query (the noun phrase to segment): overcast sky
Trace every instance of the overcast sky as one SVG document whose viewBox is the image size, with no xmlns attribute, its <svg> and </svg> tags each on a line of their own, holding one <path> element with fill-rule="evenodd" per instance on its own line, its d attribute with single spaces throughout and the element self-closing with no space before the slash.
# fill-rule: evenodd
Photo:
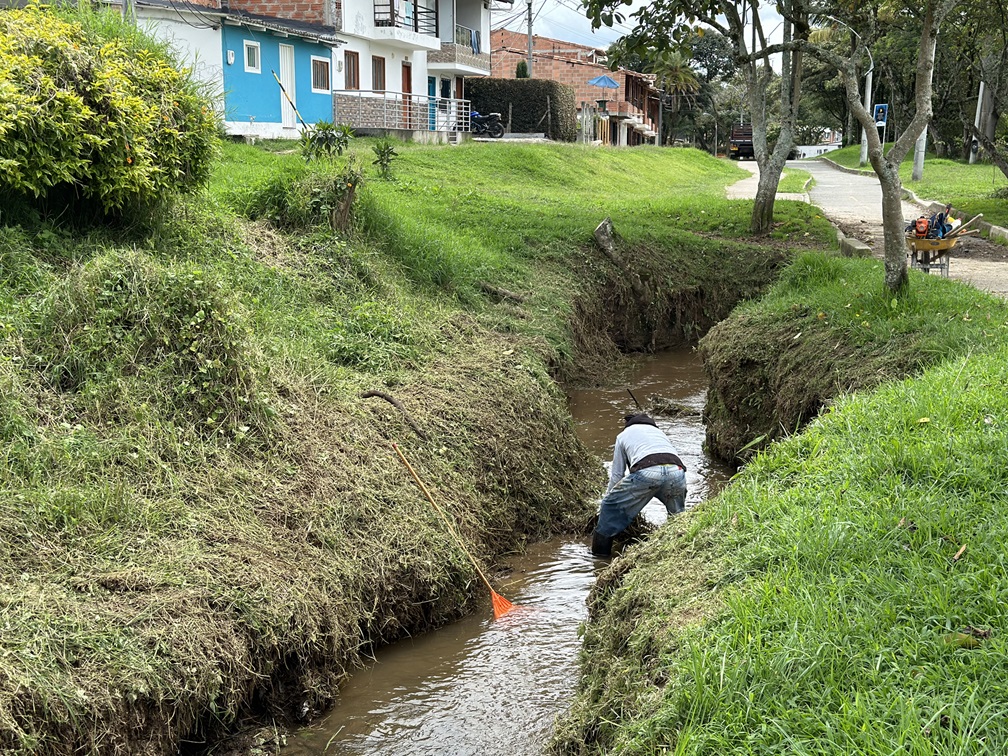
<svg viewBox="0 0 1008 756">
<path fill-rule="evenodd" d="M 603 27 L 593 32 L 590 22 L 584 14 L 579 0 L 533 0 L 532 6 L 534 35 L 596 47 L 604 49 L 630 29 L 632 24 L 611 28 Z M 491 20 L 492 29 L 503 26 L 509 30 L 527 33 L 527 0 L 515 0 L 513 7 L 497 2 Z"/>
<path fill-rule="evenodd" d="M 593 31 L 590 22 L 584 14 L 580 0 L 532 0 L 534 35 L 606 49 L 611 44 L 632 29 L 635 20 L 628 18 L 623 25 L 615 25 L 611 28 L 605 26 Z M 491 21 L 491 28 L 504 28 L 527 34 L 527 16 L 528 0 L 515 0 L 512 7 L 498 1 L 494 5 Z M 782 37 L 782 19 L 772 7 L 762 7 L 760 12 L 765 32 L 771 43 L 780 42 Z M 626 18 L 637 8 L 647 4 L 651 0 L 635 0 L 630 6 L 621 5 L 619 10 Z M 774 56 L 773 67 L 779 71 L 779 56 Z"/>
</svg>

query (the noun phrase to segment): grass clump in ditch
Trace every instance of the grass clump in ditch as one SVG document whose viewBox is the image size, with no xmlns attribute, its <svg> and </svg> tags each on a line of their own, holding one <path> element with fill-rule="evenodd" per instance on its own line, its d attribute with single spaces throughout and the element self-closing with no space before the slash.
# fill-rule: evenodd
<svg viewBox="0 0 1008 756">
<path fill-rule="evenodd" d="M 586 634 L 586 684 L 553 751 L 559 753 L 815 753 L 819 754 L 1000 753 L 1008 746 L 1008 729 L 1001 714 L 1008 700 L 1008 657 L 1001 631 L 1006 621 L 1004 540 L 1008 532 L 1008 480 L 1002 460 L 1008 448 L 1007 348 L 1002 344 L 984 352 L 950 358 L 919 377 L 844 398 L 801 434 L 774 445 L 746 467 L 724 493 L 620 559 L 599 581 Z"/>
<path fill-rule="evenodd" d="M 746 457 L 772 440 L 798 430 L 837 396 L 915 374 L 949 357 L 1004 341 L 1008 316 L 1004 303 L 967 285 L 913 272 L 909 296 L 896 299 L 882 286 L 882 262 L 811 253 L 799 255 L 762 299 L 744 304 L 702 338 L 700 345 L 710 383 L 706 410 L 708 446 L 724 458 Z"/>
</svg>

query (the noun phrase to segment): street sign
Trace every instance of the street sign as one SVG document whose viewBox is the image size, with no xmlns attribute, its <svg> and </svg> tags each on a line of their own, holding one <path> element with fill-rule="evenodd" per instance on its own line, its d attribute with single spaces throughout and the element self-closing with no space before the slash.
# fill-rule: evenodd
<svg viewBox="0 0 1008 756">
<path fill-rule="evenodd" d="M 876 127 L 883 127 L 886 125 L 888 109 L 888 104 L 876 104 L 874 108 L 874 119 Z"/>
</svg>

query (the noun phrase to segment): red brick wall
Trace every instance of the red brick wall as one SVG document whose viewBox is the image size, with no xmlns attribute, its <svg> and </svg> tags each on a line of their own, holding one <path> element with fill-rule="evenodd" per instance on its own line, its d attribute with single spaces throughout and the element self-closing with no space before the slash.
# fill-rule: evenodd
<svg viewBox="0 0 1008 756">
<path fill-rule="evenodd" d="M 625 102 L 627 78 L 636 76 L 623 70 L 611 71 L 601 63 L 606 58 L 603 49 L 541 37 L 533 35 L 533 77 L 549 79 L 570 85 L 574 88 L 576 105 L 580 108 L 582 101 L 594 106 L 601 98 L 609 100 L 609 111 L 645 115 L 644 111 Z M 527 60 L 528 42 L 527 35 L 503 29 L 491 30 L 491 77 L 515 79 L 518 61 Z M 605 73 L 619 83 L 619 89 L 604 89 L 589 85 L 587 81 Z"/>
<path fill-rule="evenodd" d="M 335 26 L 341 14 L 341 4 L 340 0 L 335 1 L 332 19 L 328 17 L 325 11 L 326 0 L 229 0 L 228 7 L 238 10 L 242 10 L 252 13 L 281 18 Z"/>
</svg>

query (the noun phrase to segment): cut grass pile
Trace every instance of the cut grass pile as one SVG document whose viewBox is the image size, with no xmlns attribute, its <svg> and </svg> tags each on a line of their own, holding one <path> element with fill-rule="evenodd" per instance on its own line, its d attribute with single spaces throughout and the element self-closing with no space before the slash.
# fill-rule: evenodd
<svg viewBox="0 0 1008 756">
<path fill-rule="evenodd" d="M 592 617 L 586 627 L 582 690 L 552 747 L 555 753 L 600 754 L 810 753 L 823 754 L 972 754 L 1005 752 L 1008 740 L 1003 712 L 1008 703 L 1008 656 L 1002 631 L 1008 619 L 1004 542 L 1008 528 L 1008 395 L 1008 313 L 1000 301 L 936 278 L 915 283 L 907 317 L 947 353 L 918 377 L 843 396 L 799 434 L 771 446 L 744 468 L 721 495 L 660 530 L 647 542 L 628 551 L 602 575 L 590 601 Z M 788 281 L 811 267 L 802 257 L 765 304 L 767 312 L 788 313 L 787 298 L 808 302 L 810 312 L 795 311 L 793 333 L 803 335 L 824 311 L 837 340 L 870 343 L 880 315 L 891 336 L 879 339 L 878 349 L 900 349 L 898 313 L 884 317 L 885 301 L 876 310 L 829 275 L 807 290 Z M 782 334 L 777 351 L 788 352 L 795 337 Z M 841 268 L 874 267 L 869 261 L 842 261 Z M 754 318 L 760 305 L 744 308 Z"/>
<path fill-rule="evenodd" d="M 950 204 L 970 217 L 982 212 L 986 221 L 1002 227 L 1008 227 L 1008 197 L 1004 196 L 1008 188 L 1008 179 L 995 165 L 988 163 L 969 164 L 928 155 L 925 160 L 923 175 L 921 181 L 911 181 L 913 160 L 912 154 L 901 164 L 900 175 L 903 186 L 911 190 L 923 200 Z M 860 146 L 850 146 L 828 153 L 825 157 L 845 167 L 859 169 Z M 860 170 L 873 171 L 869 165 Z"/>
<path fill-rule="evenodd" d="M 733 168 L 695 151 L 583 150 L 571 147 L 404 148 L 392 183 L 370 178 L 360 190 L 360 235 L 336 236 L 324 225 L 335 166 L 305 167 L 299 155 L 230 144 L 207 194 L 179 201 L 151 232 L 70 229 L 46 222 L 0 230 L 0 617 L 0 751 L 13 754 L 172 753 L 215 743 L 250 714 L 284 717 L 323 709 L 370 646 L 441 625 L 486 599 L 474 572 L 392 453 L 398 441 L 440 503 L 451 512 L 470 551 L 491 570 L 495 557 L 549 534 L 586 528 L 602 474 L 580 445 L 554 377 L 590 355 L 624 317 L 628 333 L 641 325 L 624 274 L 589 243 L 600 218 L 612 216 L 621 235 L 620 251 L 658 291 L 668 339 L 694 326 L 691 311 L 713 320 L 742 296 L 759 293 L 792 252 L 775 240 L 756 248 L 737 237 L 748 223 L 748 205 L 722 199 Z M 277 186 L 277 202 L 299 202 L 301 227 L 280 229 L 235 213 Z M 795 228 L 804 242 L 828 237 L 828 227 L 806 206 L 782 206 L 780 230 Z"/>
</svg>

